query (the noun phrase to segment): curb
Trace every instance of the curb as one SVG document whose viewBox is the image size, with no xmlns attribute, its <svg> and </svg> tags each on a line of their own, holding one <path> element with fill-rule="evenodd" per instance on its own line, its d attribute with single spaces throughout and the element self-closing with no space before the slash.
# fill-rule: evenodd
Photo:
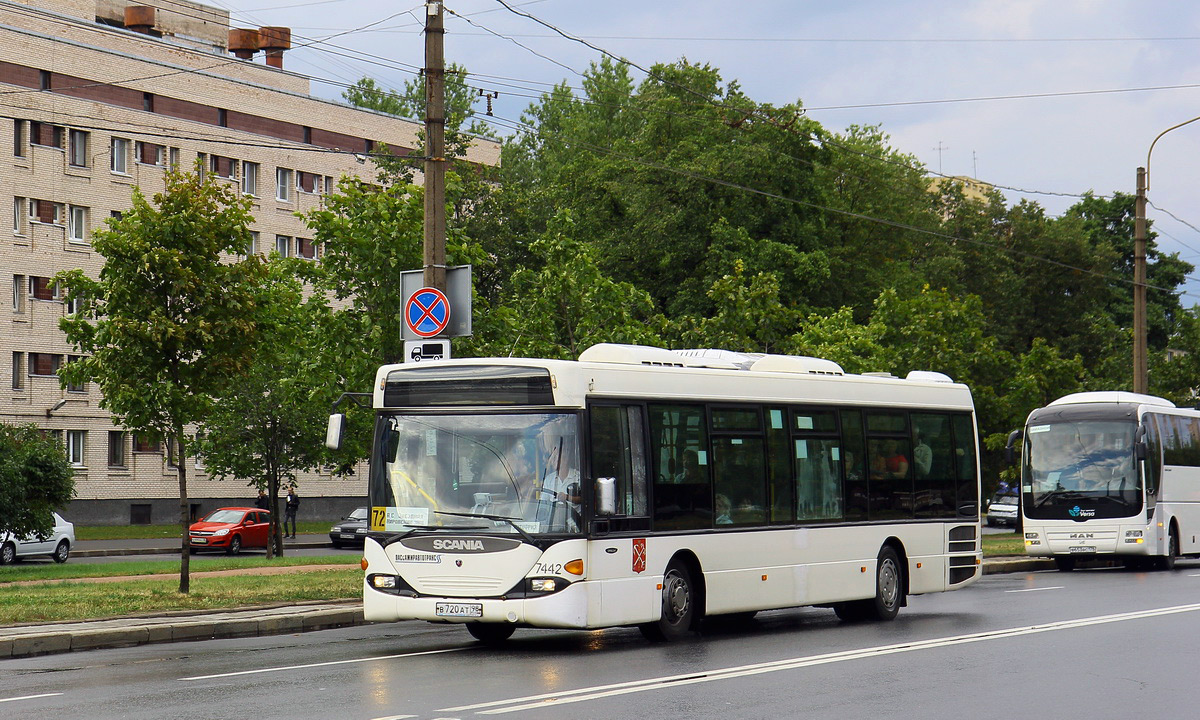
<svg viewBox="0 0 1200 720">
<path fill-rule="evenodd" d="M 26 657 L 93 649 L 129 647 L 155 643 L 264 636 L 353 626 L 365 624 L 361 602 L 351 604 L 288 606 L 225 611 L 179 616 L 138 617 L 86 622 L 22 626 L 0 628 L 0 659 Z"/>
<path fill-rule="evenodd" d="M 71 550 L 70 557 L 104 557 L 111 556 L 181 554 L 181 547 L 158 547 L 154 548 L 123 548 L 109 549 Z M 285 550 L 296 549 L 317 549 L 324 548 L 329 549 L 333 547 L 327 542 L 304 542 L 285 545 Z M 199 554 L 192 557 L 201 557 Z M 212 553 L 218 555 L 224 553 Z"/>
</svg>

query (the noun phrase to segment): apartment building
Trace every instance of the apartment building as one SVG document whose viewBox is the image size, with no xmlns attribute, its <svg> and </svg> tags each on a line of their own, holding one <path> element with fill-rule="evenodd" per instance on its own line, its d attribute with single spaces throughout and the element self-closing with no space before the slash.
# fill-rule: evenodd
<svg viewBox="0 0 1200 720">
<path fill-rule="evenodd" d="M 287 28 L 231 28 L 227 11 L 184 0 L 151 0 L 135 6 L 112 0 L 0 0 L 0 283 L 12 289 L 12 304 L 0 303 L 0 422 L 33 422 L 59 438 L 76 472 L 77 498 L 65 512 L 76 523 L 161 523 L 178 519 L 178 479 L 171 451 L 115 424 L 99 404 L 99 391 L 92 385 L 60 387 L 57 371 L 73 359 L 73 350 L 57 326 L 67 307 L 48 278 L 75 267 L 97 277 L 104 259 L 91 249 L 90 236 L 107 218 L 128 210 L 135 185 L 149 196 L 162 190 L 164 172 L 172 166 L 190 167 L 199 159 L 207 171 L 253 198 L 255 250 L 316 259 L 319 250 L 298 214 L 319 206 L 344 174 L 372 180 L 373 166 L 366 156 L 384 146 L 401 155 L 415 147 L 419 124 L 310 96 L 309 79 L 284 68 L 291 35 Z M 302 517 L 328 517 L 361 502 L 366 484 L 361 472 L 347 479 L 318 473 L 301 477 Z M 245 480 L 216 480 L 200 464 L 188 472 L 194 513 L 255 497 Z M 495 142 L 480 140 L 467 156 L 472 162 L 495 164 L 500 150 Z"/>
</svg>

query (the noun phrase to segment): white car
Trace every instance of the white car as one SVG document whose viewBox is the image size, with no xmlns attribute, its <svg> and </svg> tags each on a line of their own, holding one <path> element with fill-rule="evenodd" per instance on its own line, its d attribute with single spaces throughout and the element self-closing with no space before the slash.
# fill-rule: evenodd
<svg viewBox="0 0 1200 720">
<path fill-rule="evenodd" d="M 21 558 L 40 556 L 48 556 L 58 563 L 66 562 L 72 545 L 75 543 L 75 533 L 73 524 L 65 520 L 57 513 L 53 513 L 54 525 L 52 533 L 44 539 L 29 537 L 15 539 L 9 532 L 0 537 L 0 565 L 10 564 Z"/>
<path fill-rule="evenodd" d="M 1016 527 L 1017 519 L 1019 510 L 1018 499 L 1015 494 L 997 493 L 992 500 L 987 509 L 987 526 L 994 526 L 999 525 Z"/>
</svg>

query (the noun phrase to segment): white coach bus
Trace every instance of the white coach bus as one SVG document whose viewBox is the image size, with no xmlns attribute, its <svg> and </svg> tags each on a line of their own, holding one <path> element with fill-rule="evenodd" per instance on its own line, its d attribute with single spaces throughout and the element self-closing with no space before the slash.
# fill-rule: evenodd
<svg viewBox="0 0 1200 720">
<path fill-rule="evenodd" d="M 970 390 L 939 373 L 915 372 L 906 377 L 846 375 L 836 363 L 810 358 L 604 344 L 587 349 L 577 361 L 502 358 L 450 360 L 381 367 L 374 390 L 375 432 L 369 480 L 370 528 L 363 559 L 365 619 L 372 621 L 423 620 L 462 624 L 482 642 L 503 642 L 518 627 L 589 629 L 636 625 L 652 640 L 669 640 L 696 629 L 705 616 L 809 605 L 831 606 L 842 619 L 892 619 L 910 595 L 964 588 L 981 573 L 977 427 Z M 345 417 L 334 415 L 327 443 L 338 447 Z"/>
<path fill-rule="evenodd" d="M 1070 394 L 1030 413 L 1024 429 L 1011 434 L 1009 446 L 1023 438 L 1021 482 L 1021 513 L 1027 555 L 1052 557 L 1060 570 L 1072 570 L 1078 560 L 1100 558 L 1121 559 L 1131 566 L 1154 565 L 1164 570 L 1174 567 L 1176 556 L 1200 554 L 1200 411 L 1178 408 L 1166 399 L 1127 392 L 1109 391 Z"/>
</svg>

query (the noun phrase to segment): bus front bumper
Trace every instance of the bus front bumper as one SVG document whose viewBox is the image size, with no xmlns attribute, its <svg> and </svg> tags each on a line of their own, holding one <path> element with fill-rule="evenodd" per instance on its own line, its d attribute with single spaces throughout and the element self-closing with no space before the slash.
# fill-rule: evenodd
<svg viewBox="0 0 1200 720">
<path fill-rule="evenodd" d="M 1144 556 L 1154 555 L 1156 551 L 1155 539 L 1145 526 L 1137 525 L 1091 530 L 1033 526 L 1027 520 L 1024 529 L 1024 542 L 1026 555 L 1035 557 L 1076 556 L 1080 557 L 1121 555 Z"/>
<path fill-rule="evenodd" d="M 389 622 L 403 620 L 424 620 L 434 622 L 461 623 L 471 622 L 502 623 L 548 628 L 587 629 L 588 582 L 575 582 L 561 591 L 543 596 L 505 599 L 487 597 L 477 598 L 461 598 L 430 596 L 408 597 L 379 591 L 364 584 L 364 619 L 373 622 Z"/>
</svg>

